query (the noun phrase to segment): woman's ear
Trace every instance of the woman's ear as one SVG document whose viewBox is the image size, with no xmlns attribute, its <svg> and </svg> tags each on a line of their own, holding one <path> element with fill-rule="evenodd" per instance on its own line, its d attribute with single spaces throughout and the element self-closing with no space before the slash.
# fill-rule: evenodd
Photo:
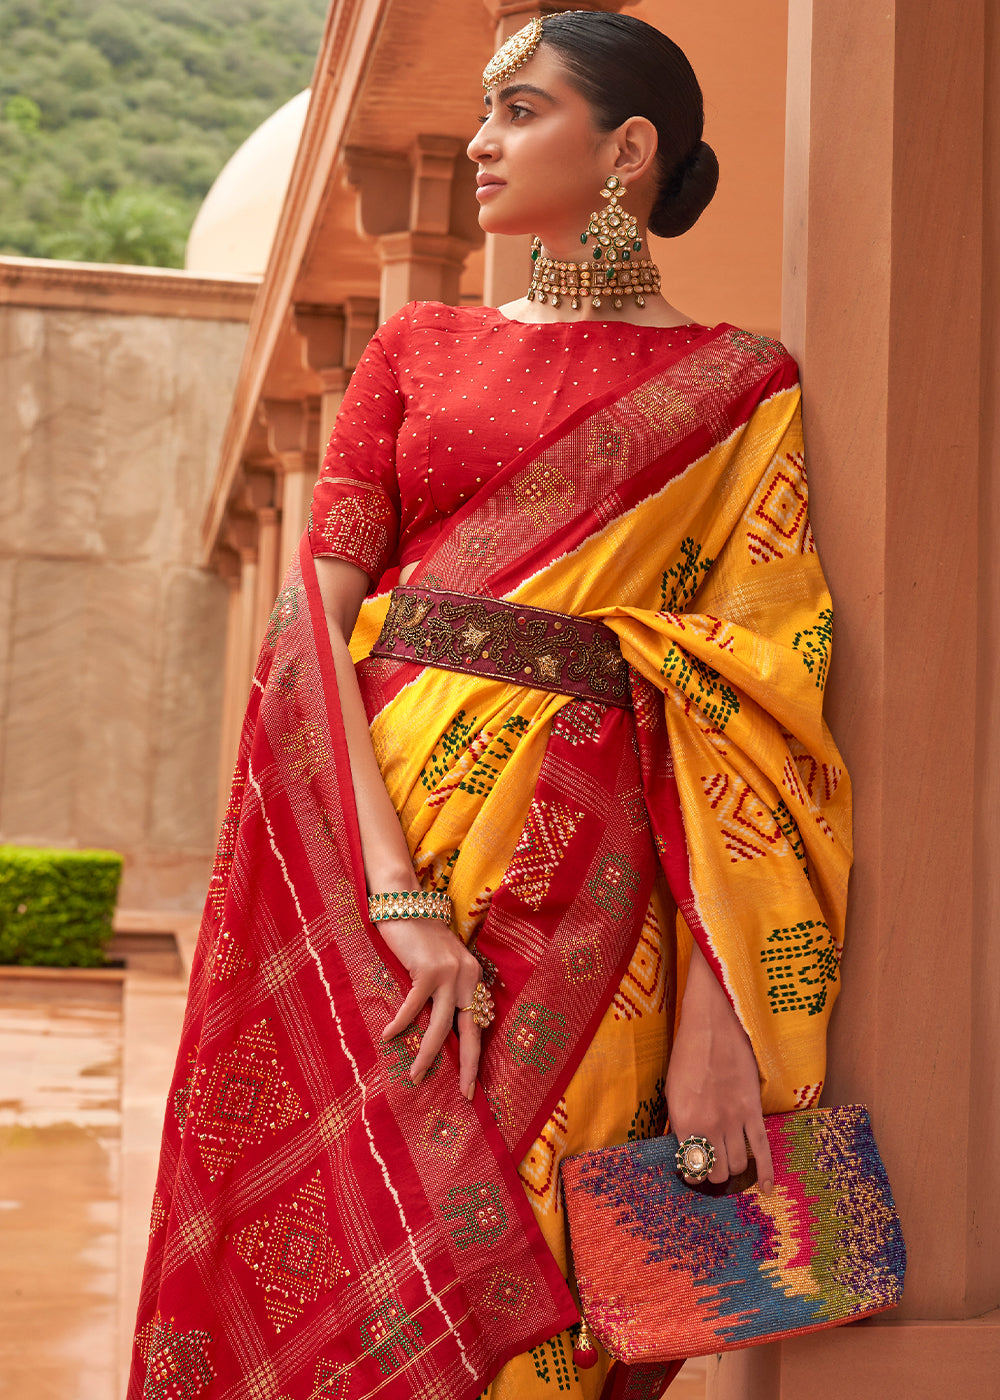
<svg viewBox="0 0 1000 1400">
<path fill-rule="evenodd" d="M 633 184 L 643 176 L 655 160 L 658 146 L 658 135 L 655 127 L 649 119 L 639 116 L 627 119 L 613 134 L 617 149 L 613 172 L 629 184 Z"/>
</svg>

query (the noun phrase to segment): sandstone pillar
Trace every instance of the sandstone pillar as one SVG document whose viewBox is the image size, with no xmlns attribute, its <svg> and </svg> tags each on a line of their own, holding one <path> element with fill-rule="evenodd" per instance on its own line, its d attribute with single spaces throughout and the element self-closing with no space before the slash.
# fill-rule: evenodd
<svg viewBox="0 0 1000 1400">
<path fill-rule="evenodd" d="M 379 323 L 379 302 L 377 298 L 352 296 L 335 306 L 298 305 L 295 309 L 295 327 L 301 339 L 303 364 L 318 376 L 323 386 L 319 404 L 317 469 L 321 463 L 349 378 Z"/>
<path fill-rule="evenodd" d="M 407 157 L 392 152 L 351 149 L 346 152 L 348 181 L 358 190 L 358 211 L 361 228 L 375 239 L 381 268 L 379 320 L 385 320 L 409 300 L 438 300 L 454 304 L 458 301 L 460 277 L 466 254 L 480 239 L 471 192 L 474 176 L 471 164 L 465 159 L 463 142 L 456 137 L 421 133 Z"/>
<path fill-rule="evenodd" d="M 217 786 L 217 828 L 221 821 L 227 799 L 235 761 L 241 715 L 240 707 L 243 702 L 240 648 L 241 642 L 240 622 L 242 607 L 240 586 L 241 576 L 241 561 L 238 551 L 223 545 L 214 554 L 211 567 L 228 584 L 228 599 L 223 687 L 222 721 L 219 748 L 219 764 Z"/>
<path fill-rule="evenodd" d="M 306 526 L 311 496 L 319 465 L 319 445 L 320 401 L 316 397 L 292 400 L 264 399 L 259 411 L 266 429 L 268 445 L 278 475 L 276 500 L 280 507 L 280 534 L 277 549 L 276 592 Z"/>
<path fill-rule="evenodd" d="M 280 531 L 278 474 L 274 469 L 248 464 L 244 469 L 243 505 L 256 520 L 256 569 L 251 618 L 251 678 L 279 585 L 279 553 Z"/>
<path fill-rule="evenodd" d="M 241 725 L 256 657 L 253 635 L 257 586 L 257 517 L 246 510 L 228 512 L 222 542 L 212 558 L 231 586 L 227 623 L 222 729 L 219 752 L 217 828 L 224 814 L 232 775 L 237 755 Z"/>
<path fill-rule="evenodd" d="M 838 1400 L 845 1395 L 880 1394 L 926 1400 L 945 1389 L 981 1400 L 995 1396 L 1000 1358 L 1000 1264 L 996 1243 L 1000 1164 L 996 1091 L 1000 1033 L 995 985 L 1000 945 L 995 757 L 998 716 L 993 687 L 997 571 L 985 522 L 996 509 L 997 444 L 979 413 L 981 377 L 996 379 L 996 341 L 983 338 L 983 308 L 995 323 L 996 309 L 984 295 L 983 202 L 984 149 L 997 151 L 997 117 L 984 98 L 984 45 L 997 66 L 997 10 L 976 0 L 945 8 L 842 0 L 792 0 L 789 51 L 784 338 L 801 362 L 806 396 L 806 436 L 819 544 L 832 585 L 838 622 L 829 713 L 856 783 L 856 856 L 844 964 L 844 991 L 834 1016 L 827 1102 L 867 1102 L 897 1198 L 910 1258 L 903 1308 L 885 1319 L 722 1360 L 712 1393 L 720 1400 Z"/>
</svg>

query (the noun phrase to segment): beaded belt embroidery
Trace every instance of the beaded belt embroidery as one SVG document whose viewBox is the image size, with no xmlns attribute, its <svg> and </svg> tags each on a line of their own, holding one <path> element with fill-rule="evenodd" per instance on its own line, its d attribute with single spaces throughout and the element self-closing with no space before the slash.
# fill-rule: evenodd
<svg viewBox="0 0 1000 1400">
<path fill-rule="evenodd" d="M 621 655 L 617 637 L 606 625 L 565 614 L 476 595 L 399 585 L 392 592 L 389 613 L 370 655 L 398 659 L 522 684 L 536 689 L 579 697 L 625 709 L 632 709 L 627 664 Z"/>
</svg>

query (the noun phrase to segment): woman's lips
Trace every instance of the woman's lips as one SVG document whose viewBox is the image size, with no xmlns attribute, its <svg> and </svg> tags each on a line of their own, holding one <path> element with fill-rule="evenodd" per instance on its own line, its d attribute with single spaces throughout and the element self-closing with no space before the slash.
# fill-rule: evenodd
<svg viewBox="0 0 1000 1400">
<path fill-rule="evenodd" d="M 477 186 L 476 195 L 477 199 L 481 201 L 489 197 L 505 187 L 505 182 L 500 180 L 483 182 Z"/>
</svg>

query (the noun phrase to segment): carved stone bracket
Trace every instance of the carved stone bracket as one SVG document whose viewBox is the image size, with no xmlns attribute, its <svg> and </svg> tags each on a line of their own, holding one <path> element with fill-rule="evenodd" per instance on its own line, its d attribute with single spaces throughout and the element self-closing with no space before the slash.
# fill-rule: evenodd
<svg viewBox="0 0 1000 1400">
<path fill-rule="evenodd" d="M 264 398 L 258 408 L 258 415 L 266 430 L 268 446 L 279 472 L 296 471 L 308 468 L 315 471 L 319 453 L 319 405 L 317 399 L 310 397 L 289 400 Z"/>
<path fill-rule="evenodd" d="M 375 238 L 382 269 L 380 311 L 382 320 L 412 298 L 457 302 L 460 276 L 466 256 L 482 238 L 475 216 L 476 207 L 471 190 L 474 174 L 471 164 L 464 159 L 464 142 L 455 137 L 422 132 L 406 154 L 350 147 L 345 154 L 346 179 L 358 190 L 358 216 L 361 232 Z"/>
</svg>

